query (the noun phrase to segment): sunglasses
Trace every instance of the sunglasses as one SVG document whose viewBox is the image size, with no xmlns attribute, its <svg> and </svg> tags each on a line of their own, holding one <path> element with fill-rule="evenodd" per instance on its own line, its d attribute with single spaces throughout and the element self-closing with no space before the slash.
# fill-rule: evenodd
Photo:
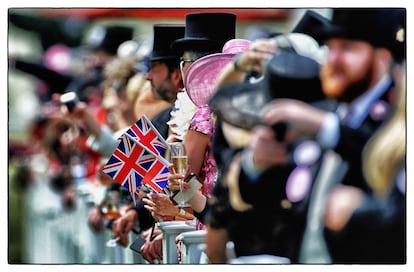
<svg viewBox="0 0 414 272">
<path fill-rule="evenodd" d="M 190 63 L 190 64 L 194 62 L 196 59 L 184 59 L 182 56 L 180 59 L 180 64 L 179 62 L 180 68 L 180 70 L 183 70 L 185 63 Z"/>
</svg>

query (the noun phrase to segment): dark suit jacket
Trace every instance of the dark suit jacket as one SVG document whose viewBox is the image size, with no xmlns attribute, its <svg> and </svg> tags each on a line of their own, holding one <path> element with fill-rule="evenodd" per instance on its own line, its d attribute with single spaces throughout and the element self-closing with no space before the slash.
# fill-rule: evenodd
<svg viewBox="0 0 414 272">
<path fill-rule="evenodd" d="M 151 121 L 153 124 L 163 137 L 165 139 L 169 138 L 168 137 L 169 129 L 169 125 L 168 127 L 167 123 L 170 119 L 170 114 L 174 107 L 175 106 L 172 106 L 162 111 L 155 116 L 153 118 Z"/>
</svg>

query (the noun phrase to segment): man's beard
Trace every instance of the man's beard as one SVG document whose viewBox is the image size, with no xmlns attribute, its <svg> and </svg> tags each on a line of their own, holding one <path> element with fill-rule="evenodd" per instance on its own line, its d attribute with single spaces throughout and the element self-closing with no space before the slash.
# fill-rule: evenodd
<svg viewBox="0 0 414 272">
<path fill-rule="evenodd" d="M 171 88 L 168 88 L 163 85 L 161 86 L 160 86 L 155 90 L 155 88 L 152 89 L 154 90 L 153 95 L 154 99 L 160 99 L 170 103 L 174 103 L 176 99 L 177 95 L 177 91 L 172 91 Z M 171 85 L 170 87 L 172 87 Z"/>
<path fill-rule="evenodd" d="M 334 67 L 327 65 L 323 67 L 321 71 L 321 75 L 322 89 L 326 96 L 334 98 L 338 101 L 348 102 L 352 101 L 366 91 L 367 91 L 371 83 L 373 76 L 373 66 L 372 61 L 364 71 L 364 72 L 361 76 L 360 74 L 358 79 L 351 79 L 345 70 L 339 67 Z M 342 75 L 339 79 L 331 76 L 336 73 Z"/>
</svg>

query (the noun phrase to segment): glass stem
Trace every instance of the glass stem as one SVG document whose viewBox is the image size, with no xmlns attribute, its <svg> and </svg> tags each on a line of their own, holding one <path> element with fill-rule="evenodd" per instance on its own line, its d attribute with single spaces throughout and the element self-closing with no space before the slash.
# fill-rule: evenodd
<svg viewBox="0 0 414 272">
<path fill-rule="evenodd" d="M 183 189 L 184 191 L 183 185 L 183 181 L 184 183 L 183 179 L 179 179 L 179 183 L 181 195 L 181 206 L 185 205 L 184 204 L 184 200 Z"/>
</svg>

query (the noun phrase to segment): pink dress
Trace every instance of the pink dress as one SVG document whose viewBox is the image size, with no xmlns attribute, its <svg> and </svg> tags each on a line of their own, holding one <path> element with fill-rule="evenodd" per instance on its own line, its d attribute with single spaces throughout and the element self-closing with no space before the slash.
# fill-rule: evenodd
<svg viewBox="0 0 414 272">
<path fill-rule="evenodd" d="M 217 168 L 215 160 L 213 156 L 211 140 L 208 144 L 204 157 L 204 159 L 199 176 L 203 184 L 201 188 L 201 193 L 207 197 L 210 197 L 216 180 L 217 172 Z M 211 117 L 211 113 L 210 109 L 206 104 L 197 110 L 194 115 L 191 121 L 189 126 L 189 130 L 193 130 L 207 135 L 212 138 L 214 134 L 214 125 Z M 199 222 L 197 222 L 197 229 L 202 229 L 205 227 Z"/>
</svg>

